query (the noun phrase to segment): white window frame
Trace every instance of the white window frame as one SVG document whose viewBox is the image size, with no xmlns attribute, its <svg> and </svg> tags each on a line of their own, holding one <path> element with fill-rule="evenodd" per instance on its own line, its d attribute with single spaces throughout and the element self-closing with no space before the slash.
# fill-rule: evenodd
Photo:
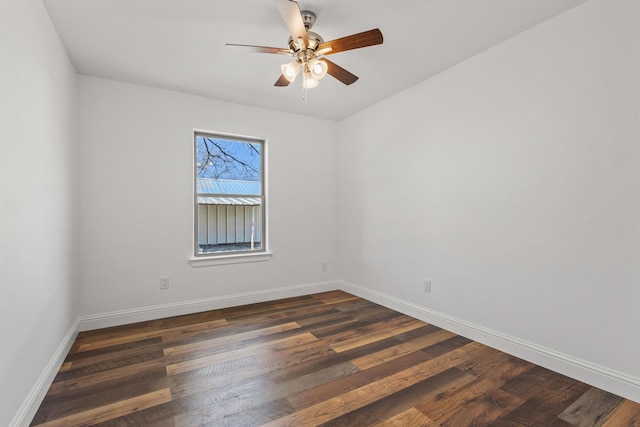
<svg viewBox="0 0 640 427">
<path fill-rule="evenodd" d="M 193 227 L 193 256 L 189 261 L 191 265 L 195 267 L 225 264 L 233 264 L 249 262 L 266 261 L 271 258 L 272 253 L 269 249 L 268 240 L 267 179 L 267 139 L 194 129 L 193 136 L 193 151 L 192 155 L 193 171 L 193 216 L 194 220 Z M 203 137 L 229 140 L 235 142 L 242 142 L 254 144 L 260 144 L 261 148 L 260 158 L 261 190 L 259 197 L 261 201 L 261 248 L 256 250 L 232 251 L 226 251 L 206 253 L 199 253 L 198 219 L 198 197 L 239 197 L 235 194 L 197 193 L 197 137 Z"/>
</svg>

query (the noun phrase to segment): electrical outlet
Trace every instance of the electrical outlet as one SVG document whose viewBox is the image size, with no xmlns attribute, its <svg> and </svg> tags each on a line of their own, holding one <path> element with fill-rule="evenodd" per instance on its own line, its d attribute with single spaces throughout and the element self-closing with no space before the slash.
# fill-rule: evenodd
<svg viewBox="0 0 640 427">
<path fill-rule="evenodd" d="M 321 263 L 321 270 L 323 271 L 327 271 L 328 267 L 328 263 L 326 261 Z"/>
<path fill-rule="evenodd" d="M 431 293 L 431 280 L 427 279 L 424 279 L 424 292 L 429 293 Z"/>
<path fill-rule="evenodd" d="M 160 289 L 165 290 L 165 289 L 169 289 L 170 285 L 169 277 L 160 277 Z"/>
</svg>

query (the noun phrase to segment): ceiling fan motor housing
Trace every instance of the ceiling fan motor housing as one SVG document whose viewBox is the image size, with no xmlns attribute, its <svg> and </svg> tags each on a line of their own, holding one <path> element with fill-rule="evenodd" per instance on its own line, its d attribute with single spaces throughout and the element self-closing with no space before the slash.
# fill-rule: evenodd
<svg viewBox="0 0 640 427">
<path fill-rule="evenodd" d="M 316 33 L 311 31 L 307 31 L 307 37 L 309 41 L 309 45 L 305 48 L 316 50 L 318 46 L 322 43 L 324 43 L 324 39 L 320 35 Z M 295 43 L 292 37 L 289 37 L 288 42 L 289 49 L 293 52 L 298 52 L 299 48 L 297 41 Z"/>
<path fill-rule="evenodd" d="M 314 12 L 306 10 L 302 11 L 301 10 L 301 14 L 304 25 L 307 31 L 311 29 L 314 24 L 316 20 L 316 16 Z"/>
</svg>

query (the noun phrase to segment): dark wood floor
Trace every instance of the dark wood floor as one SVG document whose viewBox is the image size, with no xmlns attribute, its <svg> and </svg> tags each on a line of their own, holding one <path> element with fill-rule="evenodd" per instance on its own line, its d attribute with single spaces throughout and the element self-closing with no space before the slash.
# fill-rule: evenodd
<svg viewBox="0 0 640 427">
<path fill-rule="evenodd" d="M 39 426 L 261 426 L 487 426 L 640 426 L 640 405 L 354 296 L 338 291 L 80 333 L 32 423 Z"/>
</svg>

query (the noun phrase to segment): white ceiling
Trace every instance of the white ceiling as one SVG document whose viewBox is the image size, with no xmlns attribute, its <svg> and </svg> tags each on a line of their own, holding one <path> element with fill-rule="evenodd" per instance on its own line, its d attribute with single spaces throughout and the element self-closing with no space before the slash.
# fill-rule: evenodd
<svg viewBox="0 0 640 427">
<path fill-rule="evenodd" d="M 43 0 L 77 71 L 84 74 L 186 92 L 224 100 L 299 114 L 306 114 L 299 79 L 287 88 L 272 86 L 280 74 L 280 65 L 290 60 L 287 56 L 252 53 L 226 47 L 225 43 L 249 44 L 287 48 L 288 31 L 273 0 L 78 0 Z M 325 77 L 318 87 L 307 91 L 308 116 L 339 120 L 432 76 L 587 0 L 409 0 L 405 1 L 379 0 L 299 0 L 300 8 L 314 11 L 318 19 L 313 29 L 327 41 L 374 28 L 381 28 L 385 44 L 330 55 L 331 60 L 361 78 L 352 85 L 346 86 L 329 76 Z"/>
</svg>

